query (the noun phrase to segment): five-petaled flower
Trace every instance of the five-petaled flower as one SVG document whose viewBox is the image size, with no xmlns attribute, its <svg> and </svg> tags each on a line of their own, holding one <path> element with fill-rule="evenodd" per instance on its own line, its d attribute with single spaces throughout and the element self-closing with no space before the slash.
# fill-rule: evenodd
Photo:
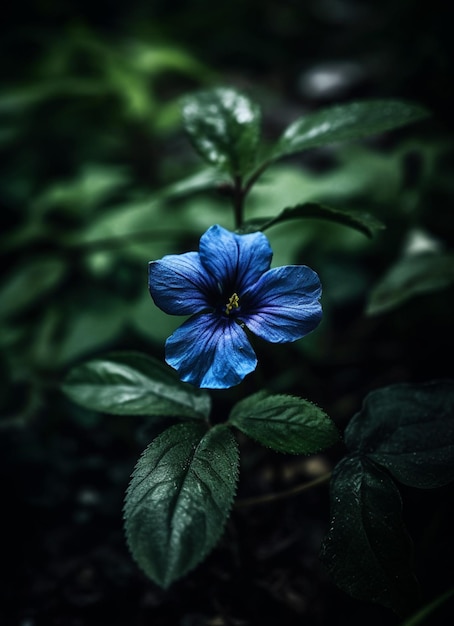
<svg viewBox="0 0 454 626">
<path fill-rule="evenodd" d="M 321 318 L 321 285 L 317 274 L 307 266 L 291 265 L 270 269 L 272 251 L 267 237 L 261 232 L 239 235 L 214 224 L 201 236 L 199 251 L 167 256 L 149 263 L 149 289 L 155 304 L 169 315 L 191 315 L 166 341 L 166 362 L 177 370 L 182 380 L 203 388 L 228 388 L 241 382 L 245 376 L 255 369 L 257 360 L 244 328 L 272 343 L 292 342 L 305 336 L 317 326 Z"/>
</svg>

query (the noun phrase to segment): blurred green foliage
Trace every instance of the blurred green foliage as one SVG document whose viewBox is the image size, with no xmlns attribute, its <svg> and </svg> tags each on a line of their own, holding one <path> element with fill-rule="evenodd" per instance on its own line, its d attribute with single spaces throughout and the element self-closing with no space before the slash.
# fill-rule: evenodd
<svg viewBox="0 0 454 626">
<path fill-rule="evenodd" d="M 2 177 L 3 228 L 0 236 L 3 259 L 0 288 L 2 360 L 6 397 L 9 384 L 41 385 L 35 382 L 47 372 L 55 372 L 80 356 L 114 342 L 129 327 L 145 328 L 143 306 L 146 289 L 146 263 L 151 257 L 163 254 L 163 247 L 179 239 L 173 216 L 165 216 L 165 207 L 153 205 L 150 199 L 166 168 L 182 173 L 165 145 L 179 123 L 178 89 L 205 83 L 214 73 L 175 45 L 148 44 L 137 40 L 107 42 L 86 27 L 69 27 L 63 38 L 51 40 L 26 76 L 4 85 L 0 95 L 0 133 L 5 161 Z M 161 77 L 174 77 L 175 85 L 170 91 L 156 88 Z M 151 338 L 160 339 L 163 331 L 151 332 Z M 162 213 L 164 217 L 160 230 L 155 229 Z"/>
<path fill-rule="evenodd" d="M 12 13 L 15 30 L 7 30 L 2 43 L 3 57 L 15 54 L 12 64 L 3 64 L 5 78 L 0 93 L 0 139 L 4 160 L 1 176 L 2 226 L 0 240 L 3 261 L 0 274 L 1 364 L 6 417 L 28 414 L 26 395 L 14 393 L 17 386 L 38 393 L 71 364 L 107 348 L 140 346 L 161 357 L 164 339 L 182 321 L 165 315 L 152 304 L 146 286 L 146 262 L 161 255 L 195 249 L 200 234 L 214 222 L 232 229 L 233 219 L 228 199 L 222 194 L 223 175 L 204 168 L 181 129 L 181 98 L 193 90 L 228 82 L 245 87 L 264 110 L 263 129 L 264 139 L 272 143 L 292 120 L 320 106 L 316 93 L 296 96 L 297 72 L 308 68 L 317 48 L 311 36 L 304 44 L 308 56 L 284 68 L 300 32 L 309 30 L 302 21 L 297 28 L 289 17 L 306 17 L 312 23 L 335 21 L 326 1 L 315 7 L 276 7 L 273 3 L 226 6 L 217 14 L 203 1 L 197 12 L 180 2 L 171 10 L 159 1 L 151 8 L 140 2 L 128 8 L 116 3 L 107 14 L 102 6 L 49 3 L 42 6 L 32 3 L 25 23 Z M 438 129 L 444 108 L 435 106 L 435 119 L 367 142 L 332 145 L 287 158 L 267 170 L 253 190 L 246 207 L 246 220 L 277 216 L 283 208 L 313 201 L 367 213 L 387 226 L 371 240 L 343 226 L 314 220 L 281 223 L 268 230 L 276 266 L 301 261 L 316 267 L 322 277 L 327 325 L 333 311 L 359 301 L 364 312 L 371 291 L 403 254 L 410 234 L 416 230 L 436 239 L 439 252 L 447 255 L 446 275 L 437 282 L 445 288 L 451 283 L 450 249 L 454 239 L 450 203 L 453 191 L 449 175 L 450 147 L 447 135 Z M 243 52 L 244 77 L 238 75 L 239 57 L 222 48 L 227 32 L 219 29 L 216 38 L 207 24 L 232 19 L 237 17 L 238 53 Z M 266 46 L 258 34 L 260 27 L 273 30 L 276 37 L 288 37 L 289 51 L 277 50 L 274 38 Z M 376 90 L 380 97 L 394 88 L 391 81 Z M 417 96 L 410 80 L 403 97 Z M 392 297 L 402 286 L 395 273 Z M 271 67 L 280 72 L 281 82 L 276 84 Z M 324 337 L 314 340 L 319 356 Z M 292 68 L 293 91 L 286 86 Z M 339 49 L 346 49 L 345 42 L 336 41 Z M 203 30 L 206 41 L 197 39 Z"/>
</svg>

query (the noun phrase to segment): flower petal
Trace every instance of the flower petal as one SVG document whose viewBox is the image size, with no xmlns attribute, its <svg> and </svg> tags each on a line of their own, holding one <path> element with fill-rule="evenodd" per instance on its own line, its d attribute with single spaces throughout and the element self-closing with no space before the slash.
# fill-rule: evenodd
<svg viewBox="0 0 454 626">
<path fill-rule="evenodd" d="M 203 311 L 209 307 L 207 297 L 211 293 L 217 288 L 213 280 L 202 266 L 198 252 L 189 252 L 184 254 L 164 256 L 161 260 L 149 262 L 148 281 L 150 293 L 156 305 L 166 313 L 176 315 L 188 315 Z"/>
<path fill-rule="evenodd" d="M 279 343 L 295 341 L 309 333 L 319 324 L 322 314 L 321 305 L 318 299 L 321 294 L 321 285 L 317 274 L 306 266 L 284 266 L 269 270 L 264 274 L 256 285 L 243 295 L 241 319 L 251 332 L 272 343 Z"/>
<path fill-rule="evenodd" d="M 237 292 L 239 295 L 258 280 L 262 274 L 269 269 L 272 257 L 272 251 L 267 237 L 262 232 L 240 235 L 231 232 L 215 224 L 208 229 L 200 239 L 199 252 L 202 264 L 212 275 L 221 286 L 223 291 Z"/>
<path fill-rule="evenodd" d="M 203 388 L 229 388 L 241 382 L 244 377 L 255 369 L 257 363 L 257 359 L 244 331 L 240 326 L 231 320 L 216 317 L 211 313 L 198 315 L 189 319 L 168 338 L 166 344 L 166 362 L 178 371 L 180 378 L 184 381 Z"/>
</svg>

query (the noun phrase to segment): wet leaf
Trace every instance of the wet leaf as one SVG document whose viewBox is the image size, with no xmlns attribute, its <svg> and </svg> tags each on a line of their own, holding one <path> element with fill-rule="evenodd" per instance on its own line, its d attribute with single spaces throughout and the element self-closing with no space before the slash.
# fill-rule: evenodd
<svg viewBox="0 0 454 626">
<path fill-rule="evenodd" d="M 261 115 L 259 107 L 244 94 L 230 88 L 216 88 L 218 89 L 200 91 L 185 98 L 182 111 L 184 125 L 194 147 L 206 161 L 227 171 L 233 176 L 246 174 L 254 164 L 260 136 L 260 127 Z"/>
<path fill-rule="evenodd" d="M 412 570 L 412 544 L 402 520 L 402 506 L 400 494 L 392 478 L 384 471 L 366 459 L 355 455 L 346 457 L 335 467 L 330 487 L 331 519 L 328 532 L 321 547 L 321 559 L 337 586 L 357 599 L 381 604 L 390 608 L 400 615 L 405 615 L 415 608 L 418 595 L 418 586 Z"/>
<path fill-rule="evenodd" d="M 263 445 L 280 452 L 296 454 L 312 454 L 330 446 L 337 442 L 339 437 L 336 427 L 327 415 L 317 406 L 305 399 L 282 394 L 276 395 L 269 395 L 265 392 L 259 392 L 237 403 L 233 409 L 228 421 L 250 437 L 256 440 Z"/>
<path fill-rule="evenodd" d="M 204 425 L 192 423 L 173 426 L 160 435 L 149 445 L 138 462 L 127 491 L 124 512 L 127 541 L 134 558 L 142 569 L 154 582 L 165 588 L 199 564 L 219 540 L 232 505 L 238 476 L 238 451 L 236 442 L 230 430 L 224 426 L 217 426 L 206 432 Z"/>
<path fill-rule="evenodd" d="M 89 409 L 119 415 L 150 415 L 159 416 L 164 415 L 182 418 L 194 418 L 202 419 L 208 416 L 210 409 L 210 399 L 207 393 L 181 382 L 173 371 L 157 359 L 139 353 L 127 352 L 119 352 L 110 354 L 87 362 L 72 369 L 65 378 L 62 390 L 73 401 Z"/>
</svg>

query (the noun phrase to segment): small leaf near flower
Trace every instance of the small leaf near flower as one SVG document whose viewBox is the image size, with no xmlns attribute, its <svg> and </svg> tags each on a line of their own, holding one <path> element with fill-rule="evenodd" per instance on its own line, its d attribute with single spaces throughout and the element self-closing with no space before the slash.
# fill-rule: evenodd
<svg viewBox="0 0 454 626">
<path fill-rule="evenodd" d="M 231 88 L 219 88 L 211 90 L 204 90 L 188 96 L 184 99 L 182 112 L 184 125 L 191 141 L 195 148 L 206 161 L 227 171 L 234 176 L 246 174 L 254 165 L 260 136 L 260 128 L 261 114 L 259 106 L 253 102 L 244 94 Z"/>
<path fill-rule="evenodd" d="M 245 434 L 256 440 L 261 444 L 280 452 L 296 454 L 312 454 L 320 451 L 337 442 L 339 438 L 338 432 L 334 424 L 330 419 L 319 407 L 304 399 L 283 394 L 275 395 L 270 395 L 265 392 L 260 392 L 246 398 L 235 405 L 229 418 L 229 422 L 234 425 Z"/>
<path fill-rule="evenodd" d="M 88 409 L 119 415 L 139 415 L 168 416 L 184 418 L 207 418 L 210 412 L 211 402 L 207 394 L 181 382 L 172 370 L 158 360 L 143 354 L 130 352 L 120 352 L 106 355 L 79 365 L 70 370 L 63 383 L 62 390 L 71 400 Z"/>
<path fill-rule="evenodd" d="M 375 231 L 385 228 L 384 224 L 370 214 L 356 211 L 336 208 L 313 202 L 307 202 L 291 207 L 287 207 L 275 217 L 271 218 L 257 218 L 248 222 L 243 225 L 243 231 L 248 232 L 255 230 L 263 231 L 273 226 L 290 220 L 304 218 L 325 220 L 340 224 L 354 229 L 362 233 L 368 237 L 372 237 Z"/>
</svg>

